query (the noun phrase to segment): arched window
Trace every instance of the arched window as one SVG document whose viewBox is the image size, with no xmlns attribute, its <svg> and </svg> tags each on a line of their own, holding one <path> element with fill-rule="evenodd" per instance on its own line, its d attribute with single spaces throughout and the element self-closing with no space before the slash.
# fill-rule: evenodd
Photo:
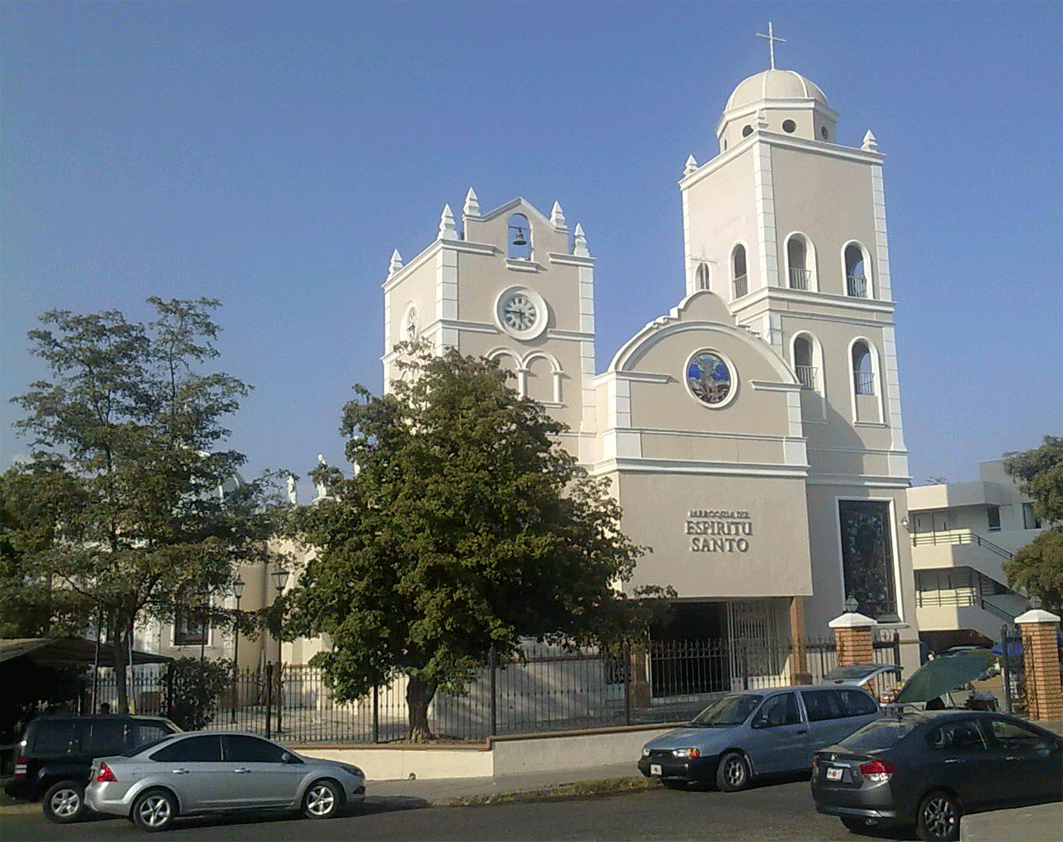
<svg viewBox="0 0 1063 842">
<path fill-rule="evenodd" d="M 710 290 L 710 272 L 708 264 L 704 263 L 700 263 L 696 269 L 695 286 L 695 290 Z"/>
<path fill-rule="evenodd" d="M 870 349 L 864 341 L 858 341 L 852 345 L 852 369 L 854 381 L 854 390 L 856 395 L 875 395 L 875 389 L 873 365 Z"/>
<path fill-rule="evenodd" d="M 508 243 L 508 250 L 507 255 L 509 259 L 522 260 L 530 260 L 532 252 L 532 234 L 530 225 L 526 216 L 519 213 L 510 216 L 507 223 Z"/>
<path fill-rule="evenodd" d="M 863 249 L 857 243 L 851 243 L 846 246 L 844 253 L 847 295 L 854 297 L 867 298 L 869 294 Z"/>
<path fill-rule="evenodd" d="M 748 280 L 746 258 L 746 251 L 744 246 L 740 244 L 734 248 L 732 256 L 732 265 L 734 293 L 734 298 L 739 298 L 748 294 Z"/>
<path fill-rule="evenodd" d="M 818 372 L 815 362 L 812 341 L 807 335 L 801 335 L 795 338 L 793 348 L 793 359 L 795 371 L 799 381 L 804 388 L 818 390 Z"/>
<path fill-rule="evenodd" d="M 805 290 L 810 289 L 811 272 L 809 268 L 808 247 L 805 239 L 802 235 L 796 234 L 790 237 L 787 242 L 787 258 L 789 274 L 789 285 L 790 289 Z"/>
</svg>

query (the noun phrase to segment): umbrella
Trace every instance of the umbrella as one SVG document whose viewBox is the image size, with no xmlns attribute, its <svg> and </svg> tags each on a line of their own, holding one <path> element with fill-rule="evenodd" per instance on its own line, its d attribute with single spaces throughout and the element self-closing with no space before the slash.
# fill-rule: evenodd
<svg viewBox="0 0 1063 842">
<path fill-rule="evenodd" d="M 976 679 L 983 673 L 995 658 L 989 650 L 980 649 L 960 653 L 946 657 L 939 657 L 924 664 L 907 681 L 894 701 L 900 703 L 926 702 L 947 693 L 964 687 L 967 683 Z"/>
</svg>

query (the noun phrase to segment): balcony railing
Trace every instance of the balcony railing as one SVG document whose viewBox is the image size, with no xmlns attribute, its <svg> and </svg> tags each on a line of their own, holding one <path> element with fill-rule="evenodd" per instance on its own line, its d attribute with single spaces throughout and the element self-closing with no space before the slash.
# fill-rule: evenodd
<svg viewBox="0 0 1063 842">
<path fill-rule="evenodd" d="M 875 395 L 874 380 L 874 372 L 856 371 L 854 375 L 855 394 L 860 395 Z"/>
<path fill-rule="evenodd" d="M 917 608 L 936 607 L 972 607 L 976 606 L 1000 619 L 1010 623 L 1014 621 L 1015 617 L 1004 610 L 969 591 L 916 591 Z"/>
<path fill-rule="evenodd" d="M 748 293 L 748 276 L 744 274 L 735 278 L 733 282 L 734 288 L 734 296 L 736 299 L 744 296 Z"/>
<path fill-rule="evenodd" d="M 817 375 L 818 371 L 817 367 L 808 365 L 796 365 L 795 368 L 798 379 L 802 387 L 814 390 L 817 388 Z"/>
<path fill-rule="evenodd" d="M 866 276 L 860 275 L 847 275 L 847 287 L 848 295 L 852 297 L 857 297 L 864 298 L 868 297 L 868 288 Z"/>
<path fill-rule="evenodd" d="M 912 546 L 939 545 L 956 545 L 973 544 L 987 549 L 1002 558 L 1009 561 L 1012 557 L 1012 553 L 977 534 L 967 530 L 954 530 L 956 531 L 940 532 L 916 533 L 911 535 Z"/>
<path fill-rule="evenodd" d="M 807 290 L 810 288 L 811 274 L 811 270 L 803 268 L 790 267 L 789 271 L 790 279 L 790 288 L 800 290 Z"/>
</svg>

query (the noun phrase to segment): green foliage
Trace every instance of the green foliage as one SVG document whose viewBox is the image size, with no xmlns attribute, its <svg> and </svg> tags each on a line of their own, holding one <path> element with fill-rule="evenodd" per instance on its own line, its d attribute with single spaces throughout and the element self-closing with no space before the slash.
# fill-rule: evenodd
<svg viewBox="0 0 1063 842">
<path fill-rule="evenodd" d="M 49 549 L 57 531 L 58 500 L 70 490 L 66 473 L 38 464 L 27 470 L 12 468 L 0 475 L 0 638 L 23 638 L 74 635 L 86 626 L 92 606 L 72 590 L 50 588 L 47 580 L 38 577 L 33 555 Z"/>
<path fill-rule="evenodd" d="M 1010 587 L 1040 597 L 1044 609 L 1057 613 L 1063 608 L 1063 528 L 1057 527 L 1042 532 L 1030 543 L 1016 551 L 1012 558 L 1003 565 Z"/>
<path fill-rule="evenodd" d="M 291 597 L 290 633 L 331 636 L 333 649 L 317 656 L 338 699 L 352 700 L 400 673 L 410 676 L 411 737 L 426 736 L 425 709 L 437 687 L 460 693 L 493 646 L 502 658 L 515 653 L 522 635 L 574 645 L 641 634 L 647 621 L 642 601 L 628 598 L 616 587 L 630 578 L 641 552 L 619 530 L 620 509 L 602 481 L 590 479 L 556 441 L 565 428 L 534 401 L 518 397 L 497 365 L 450 350 L 437 358 L 422 348 L 401 347 L 411 355 L 388 395 L 377 398 L 358 385 L 357 398 L 345 407 L 341 431 L 348 439 L 346 455 L 358 469 L 350 479 L 330 467 L 316 470 L 313 478 L 329 487 L 329 499 L 297 514 L 292 531 L 318 550 Z"/>
<path fill-rule="evenodd" d="M 200 730 L 213 721 L 217 713 L 221 695 L 231 687 L 233 662 L 223 660 L 200 660 L 193 658 L 180 658 L 169 665 L 169 675 L 172 682 L 172 699 L 168 717 L 183 730 Z"/>
<path fill-rule="evenodd" d="M 1057 612 L 1063 609 L 1063 437 L 1045 436 L 1041 447 L 1012 455 L 1005 460 L 1004 468 L 1009 475 L 1021 481 L 1020 490 L 1033 499 L 1034 513 L 1042 523 L 1055 526 L 1041 533 L 1029 544 L 1021 548 L 1003 565 L 1010 587 L 1039 596 L 1045 609 Z"/>
<path fill-rule="evenodd" d="M 1020 491 L 1033 499 L 1034 514 L 1045 525 L 1063 524 L 1063 437 L 1046 436 L 1041 447 L 1011 455 L 1005 460 L 1004 467 L 1007 474 L 1020 481 Z"/>
<path fill-rule="evenodd" d="M 151 298 L 157 317 L 147 324 L 130 322 L 117 310 L 80 316 L 59 309 L 42 315 L 43 328 L 31 332 L 32 352 L 50 367 L 52 379 L 31 384 L 28 392 L 14 399 L 26 414 L 15 426 L 33 442 L 33 461 L 10 471 L 4 482 L 15 490 L 19 515 L 4 536 L 14 550 L 8 582 L 23 580 L 75 601 L 82 614 L 101 622 L 118 653 L 124 653 L 136 622 L 150 618 L 170 620 L 181 595 L 226 594 L 232 587 L 234 564 L 259 559 L 274 525 L 265 504 L 273 478 L 246 483 L 236 477 L 244 455 L 219 447 L 229 432 L 221 422 L 236 409 L 250 387 L 227 374 L 202 370 L 218 354 L 213 344 L 219 330 L 209 314 L 219 303 L 211 299 L 165 301 Z M 125 664 L 118 663 L 120 700 L 123 704 Z M 231 617 L 210 617 L 215 623 L 231 625 Z"/>
</svg>

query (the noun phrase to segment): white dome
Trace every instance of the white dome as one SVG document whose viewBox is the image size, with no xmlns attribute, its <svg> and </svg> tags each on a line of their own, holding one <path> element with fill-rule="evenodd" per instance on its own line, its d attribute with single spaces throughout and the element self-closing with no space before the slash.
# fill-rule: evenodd
<svg viewBox="0 0 1063 842">
<path fill-rule="evenodd" d="M 825 96 L 817 85 L 794 71 L 772 69 L 758 73 L 740 82 L 727 101 L 725 112 L 763 100 L 780 99 L 784 100 L 803 99 L 815 100 L 829 107 Z"/>
</svg>

